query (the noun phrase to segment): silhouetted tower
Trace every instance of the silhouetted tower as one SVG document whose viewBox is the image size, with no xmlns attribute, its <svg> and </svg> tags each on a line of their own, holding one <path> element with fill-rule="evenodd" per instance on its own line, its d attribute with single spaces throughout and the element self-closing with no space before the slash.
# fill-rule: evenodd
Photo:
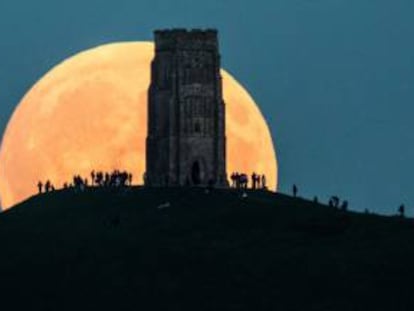
<svg viewBox="0 0 414 311">
<path fill-rule="evenodd" d="M 173 30 L 155 31 L 155 57 L 152 63 L 148 103 L 148 134 L 146 142 L 146 173 L 145 180 L 147 185 L 156 186 L 176 185 L 177 186 L 214 184 L 218 186 L 228 186 L 226 171 L 225 108 L 222 93 L 222 79 L 220 73 L 220 57 L 218 49 L 218 38 L 216 30 L 190 30 L 175 29 Z"/>
</svg>

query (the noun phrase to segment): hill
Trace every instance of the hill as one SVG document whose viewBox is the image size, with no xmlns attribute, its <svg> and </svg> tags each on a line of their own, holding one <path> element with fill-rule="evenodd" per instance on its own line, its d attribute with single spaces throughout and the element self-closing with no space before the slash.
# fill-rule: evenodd
<svg viewBox="0 0 414 311">
<path fill-rule="evenodd" d="M 0 302 L 7 310 L 287 310 L 413 310 L 412 289 L 414 285 L 414 225 L 412 220 L 340 211 L 304 200 L 263 191 L 249 192 L 244 200 L 236 190 L 213 190 L 210 194 L 199 188 L 182 188 L 156 189 L 131 188 L 127 190 L 95 189 L 76 193 L 72 190 L 65 190 L 34 197 L 0 215 Z"/>
</svg>

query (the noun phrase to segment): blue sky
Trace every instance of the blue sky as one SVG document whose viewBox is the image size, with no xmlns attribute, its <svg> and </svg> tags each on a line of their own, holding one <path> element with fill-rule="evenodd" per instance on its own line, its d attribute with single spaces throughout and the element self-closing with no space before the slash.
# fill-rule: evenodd
<svg viewBox="0 0 414 311">
<path fill-rule="evenodd" d="M 403 202 L 414 211 L 413 174 L 414 147 L 412 143 L 414 103 L 414 2 L 410 0 L 265 0 L 251 1 L 221 0 L 197 1 L 193 0 L 111 1 L 100 0 L 42 1 L 2 0 L 0 4 L 0 132 L 2 133 L 17 103 L 34 82 L 58 62 L 80 51 L 105 43 L 120 41 L 151 40 L 153 30 L 158 28 L 187 27 L 217 28 L 220 33 L 222 65 L 235 76 L 252 94 L 269 123 L 278 154 L 280 190 L 284 192 L 290 191 L 291 185 L 297 183 L 301 194 L 308 197 L 319 196 L 322 201 L 335 194 L 350 201 L 350 207 L 359 210 L 368 209 L 381 213 L 394 213 L 399 204 Z"/>
</svg>

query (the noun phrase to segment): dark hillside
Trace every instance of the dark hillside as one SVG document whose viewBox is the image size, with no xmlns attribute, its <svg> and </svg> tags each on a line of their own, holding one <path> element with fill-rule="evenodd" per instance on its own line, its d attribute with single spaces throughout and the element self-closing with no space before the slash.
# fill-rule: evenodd
<svg viewBox="0 0 414 311">
<path fill-rule="evenodd" d="M 414 225 L 412 220 L 344 212 L 303 200 L 266 192 L 249 192 L 248 198 L 242 199 L 237 191 L 216 191 L 206 194 L 203 189 L 165 189 L 161 190 L 133 188 L 126 191 L 92 189 L 78 194 L 68 190 L 35 197 L 0 215 L 0 300 L 5 310 L 299 310 L 414 310 L 414 302 L 411 297 L 414 286 Z"/>
</svg>

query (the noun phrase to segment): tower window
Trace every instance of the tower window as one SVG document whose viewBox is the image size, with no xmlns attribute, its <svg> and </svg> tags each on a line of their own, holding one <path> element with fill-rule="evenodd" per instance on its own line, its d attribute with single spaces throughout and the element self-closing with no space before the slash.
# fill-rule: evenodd
<svg viewBox="0 0 414 311">
<path fill-rule="evenodd" d="M 196 122 L 195 125 L 194 129 L 195 133 L 200 133 L 201 131 L 201 127 L 199 122 Z"/>
</svg>

